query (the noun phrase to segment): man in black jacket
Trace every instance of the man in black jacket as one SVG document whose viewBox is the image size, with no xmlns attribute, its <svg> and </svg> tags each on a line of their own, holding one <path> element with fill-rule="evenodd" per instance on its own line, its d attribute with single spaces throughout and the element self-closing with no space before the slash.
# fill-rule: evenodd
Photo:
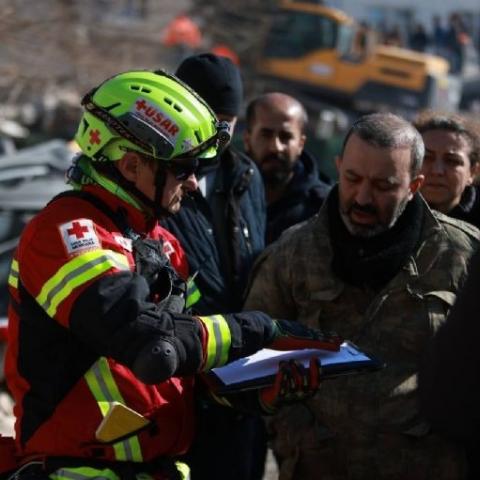
<svg viewBox="0 0 480 480">
<path fill-rule="evenodd" d="M 319 177 L 316 161 L 304 148 L 306 137 L 305 130 L 308 120 L 307 114 L 302 104 L 294 98 L 282 93 L 268 93 L 257 98 L 248 105 L 244 138 L 245 149 L 260 169 L 265 185 L 267 204 L 267 219 L 266 242 L 270 243 L 277 239 L 283 231 L 292 225 L 306 220 L 318 211 L 330 188 L 328 180 Z"/>
<path fill-rule="evenodd" d="M 204 315 L 236 311 L 241 308 L 248 275 L 253 262 L 264 247 L 266 205 L 262 179 L 256 165 L 248 158 L 229 145 L 220 156 L 217 165 L 199 176 L 200 188 L 183 200 L 182 209 L 162 224 L 179 239 L 187 255 L 191 275 L 188 304 L 197 312 Z M 223 479 L 228 471 L 227 478 L 242 480 L 262 479 L 266 445 L 263 422 L 260 417 L 240 413 L 229 408 L 211 404 L 203 403 L 198 405 L 198 434 L 188 460 L 191 467 L 193 479 Z M 219 120 L 228 122 L 232 134 L 243 98 L 242 84 L 239 70 L 229 59 L 208 53 L 192 56 L 184 60 L 175 74 L 209 103 Z"/>
</svg>

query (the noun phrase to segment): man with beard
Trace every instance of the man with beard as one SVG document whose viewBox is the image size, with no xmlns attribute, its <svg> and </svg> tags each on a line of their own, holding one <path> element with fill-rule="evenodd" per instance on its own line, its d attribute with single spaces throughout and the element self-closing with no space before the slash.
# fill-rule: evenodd
<svg viewBox="0 0 480 480">
<path fill-rule="evenodd" d="M 308 121 L 307 114 L 302 104 L 292 97 L 282 93 L 268 93 L 257 98 L 248 105 L 246 116 L 246 130 L 244 134 L 244 143 L 246 151 L 260 169 L 265 185 L 267 205 L 267 219 L 266 242 L 270 243 L 277 239 L 283 231 L 292 225 L 305 220 L 315 214 L 319 209 L 330 188 L 326 178 L 320 179 L 316 161 L 304 148 L 306 139 L 305 130 Z"/>
<path fill-rule="evenodd" d="M 281 479 L 359 479 L 372 478 L 459 479 L 465 476 L 465 453 L 460 447 L 433 433 L 418 409 L 417 378 L 418 366 L 428 342 L 445 319 L 466 274 L 466 265 L 479 244 L 480 232 L 471 225 L 430 210 L 418 191 L 424 181 L 421 172 L 424 147 L 421 137 L 410 123 L 392 114 L 373 114 L 362 117 L 354 123 L 346 137 L 341 154 L 336 160 L 340 183 L 330 193 L 318 215 L 298 228 L 285 233 L 280 240 L 266 249 L 255 265 L 245 308 L 263 310 L 274 316 L 281 314 L 307 325 L 332 329 L 358 344 L 363 350 L 375 352 L 388 366 L 380 372 L 354 378 L 347 376 L 323 383 L 322 394 L 300 406 L 292 406 L 274 418 L 268 426 L 273 448 L 279 462 Z"/>
</svg>

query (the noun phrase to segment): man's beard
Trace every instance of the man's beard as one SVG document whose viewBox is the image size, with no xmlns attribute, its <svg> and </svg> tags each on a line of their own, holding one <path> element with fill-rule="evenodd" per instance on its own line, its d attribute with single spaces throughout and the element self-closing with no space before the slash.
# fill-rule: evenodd
<svg viewBox="0 0 480 480">
<path fill-rule="evenodd" d="M 351 222 L 349 215 L 353 209 L 359 210 L 371 214 L 377 214 L 377 209 L 371 204 L 362 206 L 354 203 L 345 211 L 339 206 L 341 217 L 345 226 L 351 235 L 366 238 L 374 237 L 385 232 L 394 226 L 403 213 L 409 201 L 408 197 L 404 197 L 406 198 L 399 204 L 392 217 L 392 218 L 388 224 L 380 223 L 373 225 L 363 225 Z"/>
<path fill-rule="evenodd" d="M 265 184 L 271 187 L 276 187 L 281 186 L 287 184 L 291 177 L 292 176 L 293 166 L 288 159 L 280 157 L 276 155 L 270 155 L 263 158 L 260 167 L 261 174 Z M 266 170 L 262 168 L 262 164 L 266 161 L 271 161 L 275 162 L 274 168 L 270 168 Z"/>
</svg>

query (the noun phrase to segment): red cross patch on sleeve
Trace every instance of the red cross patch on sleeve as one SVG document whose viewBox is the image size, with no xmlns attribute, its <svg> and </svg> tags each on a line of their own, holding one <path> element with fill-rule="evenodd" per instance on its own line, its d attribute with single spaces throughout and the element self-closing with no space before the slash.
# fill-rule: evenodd
<svg viewBox="0 0 480 480">
<path fill-rule="evenodd" d="M 96 233 L 92 220 L 86 219 L 76 219 L 70 222 L 66 223 L 59 226 L 60 233 L 67 252 L 69 255 L 78 253 L 84 251 L 100 248 L 100 242 Z"/>
</svg>

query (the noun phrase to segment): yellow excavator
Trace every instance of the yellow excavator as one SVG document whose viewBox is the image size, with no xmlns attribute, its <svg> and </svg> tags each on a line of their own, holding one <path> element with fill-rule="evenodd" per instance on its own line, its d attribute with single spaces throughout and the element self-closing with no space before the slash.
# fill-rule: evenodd
<svg viewBox="0 0 480 480">
<path fill-rule="evenodd" d="M 282 2 L 273 16 L 255 67 L 257 78 L 265 90 L 279 89 L 293 93 L 307 103 L 323 102 L 353 109 L 359 112 L 387 109 L 402 112 L 413 112 L 427 108 L 451 111 L 457 108 L 460 98 L 461 85 L 459 80 L 449 75 L 449 64 L 443 58 L 397 47 L 378 44 L 376 33 L 358 24 L 342 11 L 315 3 L 291 0 Z"/>
</svg>

